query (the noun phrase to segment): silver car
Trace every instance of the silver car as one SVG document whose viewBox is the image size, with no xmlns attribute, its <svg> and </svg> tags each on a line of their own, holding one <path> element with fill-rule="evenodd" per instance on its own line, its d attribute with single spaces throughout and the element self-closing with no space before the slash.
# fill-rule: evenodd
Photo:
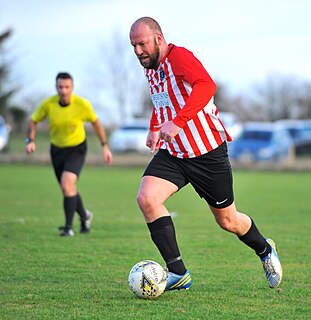
<svg viewBox="0 0 311 320">
<path fill-rule="evenodd" d="M 143 119 L 135 119 L 126 122 L 111 134 L 110 139 L 110 147 L 113 152 L 130 152 L 149 153 L 149 149 L 146 145 L 146 140 L 149 129 L 149 120 Z"/>
<path fill-rule="evenodd" d="M 9 142 L 10 129 L 9 125 L 7 125 L 3 117 L 1 115 L 0 117 L 0 152 L 6 151 L 8 150 Z"/>
</svg>

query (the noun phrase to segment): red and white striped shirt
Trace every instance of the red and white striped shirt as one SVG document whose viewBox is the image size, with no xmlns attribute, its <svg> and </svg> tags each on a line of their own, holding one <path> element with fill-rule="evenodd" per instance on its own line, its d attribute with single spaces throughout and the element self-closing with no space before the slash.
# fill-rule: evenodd
<svg viewBox="0 0 311 320">
<path fill-rule="evenodd" d="M 167 54 L 162 60 L 157 69 L 145 69 L 145 74 L 149 83 L 151 98 L 154 106 L 150 123 L 150 131 L 159 131 L 153 127 L 170 120 L 183 129 L 170 142 L 160 141 L 160 149 L 167 149 L 171 155 L 181 158 L 190 158 L 202 155 L 218 147 L 225 141 L 231 141 L 232 139 L 227 132 L 218 116 L 218 110 L 213 101 L 213 96 L 216 90 L 215 84 L 199 60 L 187 49 L 169 44 Z"/>
</svg>

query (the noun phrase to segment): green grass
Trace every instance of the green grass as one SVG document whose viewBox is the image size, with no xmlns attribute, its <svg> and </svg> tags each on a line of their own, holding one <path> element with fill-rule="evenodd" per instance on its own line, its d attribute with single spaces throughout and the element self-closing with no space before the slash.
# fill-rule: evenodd
<svg viewBox="0 0 311 320">
<path fill-rule="evenodd" d="M 307 319 L 311 315 L 310 282 L 311 259 L 310 254 L 310 209 L 311 173 L 251 172 L 235 171 L 235 192 L 238 209 L 252 216 L 263 234 L 272 238 L 277 242 L 284 271 L 284 277 L 280 290 L 273 290 L 268 287 L 259 259 L 233 235 L 221 230 L 216 224 L 206 205 L 189 186 L 170 199 L 167 204 L 168 210 L 178 213 L 174 219 L 182 255 L 193 278 L 193 285 L 189 291 L 166 292 L 155 301 L 138 300 L 130 291 L 127 284 L 127 277 L 132 265 L 143 259 L 153 259 L 165 265 L 149 237 L 149 233 L 136 203 L 136 194 L 143 169 L 96 167 L 85 166 L 79 184 L 79 188 L 85 203 L 95 214 L 93 229 L 89 235 L 79 235 L 77 217 L 75 223 L 76 236 L 72 238 L 59 238 L 57 227 L 63 224 L 62 197 L 50 166 L 26 165 L 0 165 L 0 319 L 188 319 Z"/>
</svg>

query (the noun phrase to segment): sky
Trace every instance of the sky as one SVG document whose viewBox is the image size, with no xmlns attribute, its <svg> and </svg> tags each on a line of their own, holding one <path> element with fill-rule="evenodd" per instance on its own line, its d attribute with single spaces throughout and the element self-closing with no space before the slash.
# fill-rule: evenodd
<svg viewBox="0 0 311 320">
<path fill-rule="evenodd" d="M 188 48 L 200 59 L 214 80 L 222 82 L 235 93 L 244 90 L 254 83 L 264 80 L 269 73 L 277 73 L 296 76 L 311 81 L 311 0 L 212 0 L 159 0 L 155 1 L 133 0 L 36 0 L 0 0 L 0 32 L 9 27 L 15 31 L 8 45 L 9 52 L 14 58 L 13 73 L 24 86 L 21 94 L 42 93 L 55 94 L 54 81 L 57 72 L 66 70 L 74 75 L 77 94 L 86 94 L 91 100 L 92 88 L 85 86 L 90 75 L 90 67 L 96 68 L 96 58 L 101 44 L 108 44 L 115 30 L 127 37 L 131 24 L 141 16 L 151 16 L 159 22 L 167 42 Z M 140 67 L 138 62 L 136 68 Z"/>
</svg>

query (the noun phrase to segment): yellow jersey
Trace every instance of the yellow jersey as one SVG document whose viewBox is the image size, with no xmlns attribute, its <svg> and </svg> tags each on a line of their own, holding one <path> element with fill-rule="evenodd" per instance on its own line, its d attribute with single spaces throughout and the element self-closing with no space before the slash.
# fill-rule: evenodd
<svg viewBox="0 0 311 320">
<path fill-rule="evenodd" d="M 52 144 L 58 147 L 70 147 L 78 145 L 86 139 L 86 134 L 84 126 L 84 122 L 94 122 L 98 119 L 91 104 L 88 100 L 74 94 L 72 94 L 71 97 L 70 104 L 66 106 L 61 106 L 59 103 L 59 96 L 55 95 L 44 100 L 34 112 L 31 117 L 34 122 L 40 122 L 48 118 L 50 130 L 50 139 Z"/>
</svg>

